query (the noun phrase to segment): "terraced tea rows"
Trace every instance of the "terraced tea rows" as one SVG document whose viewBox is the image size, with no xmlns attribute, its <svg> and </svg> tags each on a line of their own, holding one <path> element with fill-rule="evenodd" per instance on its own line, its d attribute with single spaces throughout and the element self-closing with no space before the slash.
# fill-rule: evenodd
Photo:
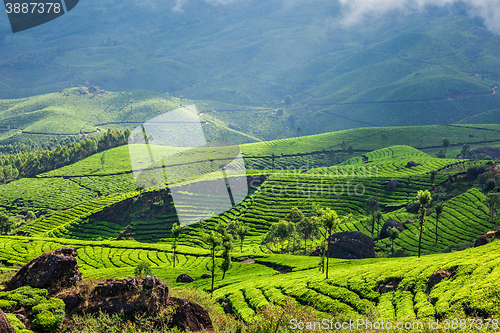
<svg viewBox="0 0 500 333">
<path fill-rule="evenodd" d="M 443 212 L 439 217 L 438 230 L 438 243 L 435 242 L 436 239 L 435 234 L 436 212 L 432 213 L 424 224 L 424 230 L 422 238 L 422 248 L 424 253 L 428 253 L 439 252 L 449 245 L 467 242 L 473 242 L 480 236 L 484 234 L 492 228 L 489 209 L 486 202 L 486 197 L 477 189 L 473 189 L 446 202 Z M 395 248 L 402 248 L 413 254 L 418 253 L 418 226 L 416 222 L 414 223 L 406 223 L 407 230 L 403 231 L 395 241 Z M 396 212 L 387 214 L 384 218 L 391 218 L 401 222 L 412 214 Z M 390 246 L 390 240 L 384 239 L 377 243 L 377 248 L 387 250 Z M 366 233 L 368 228 L 362 228 L 359 224 L 356 226 Z M 377 229 L 380 230 L 380 224 Z"/>
<path fill-rule="evenodd" d="M 485 246 L 456 253 L 424 256 L 420 258 L 376 259 L 352 261 L 332 260 L 329 279 L 324 281 L 324 276 L 315 269 L 276 275 L 264 281 L 244 281 L 216 289 L 215 295 L 220 298 L 228 298 L 236 314 L 246 321 L 252 321 L 256 310 L 272 300 L 282 305 L 287 296 L 304 305 L 313 305 L 316 310 L 335 315 L 339 318 L 355 319 L 370 315 L 378 319 L 403 321 L 408 320 L 419 320 L 444 316 L 463 316 L 473 310 L 494 314 L 499 313 L 499 307 L 494 307 L 487 300 L 491 292 L 486 291 L 495 283 L 500 273 L 494 269 L 500 260 L 494 252 L 500 248 L 500 243 L 495 242 Z M 447 269 L 456 273 L 453 277 L 440 283 L 429 292 L 426 288 L 426 283 L 431 274 L 438 269 Z M 394 291 L 388 290 L 383 292 L 376 291 L 390 282 L 394 287 Z M 475 278 L 481 275 L 481 281 Z M 311 261 L 318 258 L 309 258 Z"/>
</svg>

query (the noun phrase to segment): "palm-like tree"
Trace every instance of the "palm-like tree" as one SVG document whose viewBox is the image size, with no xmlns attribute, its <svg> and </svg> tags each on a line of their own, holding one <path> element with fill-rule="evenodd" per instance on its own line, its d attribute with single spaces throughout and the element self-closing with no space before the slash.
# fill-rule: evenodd
<svg viewBox="0 0 500 333">
<path fill-rule="evenodd" d="M 213 232 L 203 234 L 202 237 L 203 241 L 209 246 L 211 252 L 212 264 L 212 269 L 211 294 L 213 294 L 214 285 L 215 269 L 215 254 L 217 247 L 221 245 L 222 244 L 222 240 L 216 232 L 212 231 Z"/>
<path fill-rule="evenodd" d="M 426 209 L 428 205 L 432 199 L 431 194 L 428 190 L 422 191 L 424 190 L 420 190 L 417 194 L 417 198 L 420 204 L 419 216 L 420 228 L 419 242 L 418 253 L 418 257 L 420 257 L 421 253 L 421 244 L 423 229 L 423 225 L 425 221 L 426 217 Z"/>
<path fill-rule="evenodd" d="M 172 231 L 172 235 L 174 239 L 172 249 L 173 247 L 173 266 L 175 269 L 175 264 L 177 259 L 176 248 L 177 250 L 178 240 L 183 229 L 184 228 L 180 226 L 176 223 L 173 223 L 171 231 Z"/>
<path fill-rule="evenodd" d="M 436 214 L 436 221 L 435 238 L 435 242 L 437 245 L 438 239 L 438 223 L 440 215 L 443 211 L 444 206 L 443 203 L 438 203 L 435 208 Z"/>
<path fill-rule="evenodd" d="M 333 232 L 337 227 L 341 223 L 337 213 L 329 208 L 326 208 L 320 217 L 321 222 L 326 231 L 325 233 L 326 253 L 326 259 L 327 257 L 326 266 L 326 279 L 328 279 L 329 257 L 328 244 L 328 240 L 331 236 Z"/>
<path fill-rule="evenodd" d="M 389 227 L 387 230 L 388 235 L 391 240 L 391 257 L 392 257 L 394 252 L 393 249 L 394 241 L 399 235 L 399 231 L 397 228 L 393 227 Z"/>
<path fill-rule="evenodd" d="M 247 235 L 248 231 L 248 227 L 243 224 L 239 225 L 235 231 L 235 232 L 237 235 L 240 242 L 240 252 L 242 252 L 242 248 L 245 236 Z"/>
</svg>

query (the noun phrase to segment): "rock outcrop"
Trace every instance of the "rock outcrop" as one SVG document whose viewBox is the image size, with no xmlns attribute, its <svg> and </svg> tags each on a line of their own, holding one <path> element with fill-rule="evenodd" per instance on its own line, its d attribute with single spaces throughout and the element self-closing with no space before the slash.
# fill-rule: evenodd
<svg viewBox="0 0 500 333">
<path fill-rule="evenodd" d="M 498 239 L 500 239 L 500 230 L 496 231 L 490 231 L 483 235 L 478 238 L 475 242 L 474 247 L 476 247 L 488 244 L 493 238 Z"/>
<path fill-rule="evenodd" d="M 448 279 L 452 276 L 451 272 L 448 271 L 444 269 L 440 269 L 440 270 L 435 271 L 430 277 L 427 282 L 426 286 L 428 291 L 431 291 L 434 286 L 436 285 L 444 279 Z"/>
<path fill-rule="evenodd" d="M 89 297 L 85 301 L 76 295 L 68 294 L 61 297 L 65 302 L 67 312 L 71 313 L 82 314 L 87 313 L 92 314 L 101 311 L 111 314 L 123 312 L 124 316 L 131 318 L 137 313 L 143 313 L 148 315 L 155 315 L 168 304 L 168 286 L 162 281 L 156 277 L 147 276 L 142 279 L 131 277 L 124 279 L 108 279 L 104 282 L 99 283 L 90 293 Z"/>
<path fill-rule="evenodd" d="M 9 322 L 4 313 L 0 308 L 0 333 L 16 333 L 15 329 L 12 326 Z"/>
<path fill-rule="evenodd" d="M 348 232 L 342 232 L 333 234 L 328 240 L 329 258 L 350 259 L 375 258 L 374 242 L 370 237 L 358 231 L 350 231 Z M 316 249 L 310 256 L 318 256 L 321 254 L 319 249 Z"/>
<path fill-rule="evenodd" d="M 193 278 L 186 274 L 181 274 L 177 277 L 176 282 L 179 283 L 190 283 L 196 281 Z"/>
<path fill-rule="evenodd" d="M 8 290 L 12 290 L 24 286 L 29 286 L 35 288 L 43 288 L 48 289 L 51 294 L 61 289 L 73 286 L 82 280 L 82 275 L 78 269 L 76 257 L 77 256 L 76 249 L 65 247 L 55 250 L 53 254 L 49 253 L 45 253 L 29 262 L 21 268 L 13 278 L 5 283 Z"/>
<path fill-rule="evenodd" d="M 198 304 L 184 299 L 173 297 L 169 297 L 169 304 L 174 306 L 175 311 L 172 317 L 172 326 L 180 328 L 182 330 L 195 332 L 204 329 L 208 331 L 213 331 L 213 325 L 208 312 L 202 307 Z"/>
<path fill-rule="evenodd" d="M 417 162 L 413 161 L 409 161 L 406 166 L 406 168 L 410 168 L 415 167 L 419 165 Z"/>
<path fill-rule="evenodd" d="M 396 188 L 398 184 L 398 180 L 396 179 L 392 179 L 387 183 L 386 187 L 387 189 L 391 189 L 391 190 Z"/>
<path fill-rule="evenodd" d="M 390 219 L 388 219 L 384 224 L 379 235 L 379 239 L 383 239 L 389 237 L 388 233 L 388 229 L 391 227 L 398 229 L 400 232 L 404 230 L 406 228 L 400 222 Z"/>
</svg>

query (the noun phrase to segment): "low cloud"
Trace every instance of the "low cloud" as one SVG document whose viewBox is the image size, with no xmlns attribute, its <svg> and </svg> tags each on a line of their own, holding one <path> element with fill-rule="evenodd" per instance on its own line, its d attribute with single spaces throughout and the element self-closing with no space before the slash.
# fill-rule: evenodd
<svg viewBox="0 0 500 333">
<path fill-rule="evenodd" d="M 492 31 L 496 33 L 500 33 L 500 6 L 498 0 L 403 0 L 339 0 L 343 9 L 343 14 L 342 23 L 346 25 L 361 23 L 368 18 L 379 17 L 387 13 L 396 11 L 405 14 L 410 14 L 415 12 L 424 10 L 425 7 L 430 5 L 441 6 L 441 7 L 450 5 L 460 2 L 467 5 L 469 15 L 473 17 L 479 17 L 483 19 L 487 27 Z"/>
</svg>

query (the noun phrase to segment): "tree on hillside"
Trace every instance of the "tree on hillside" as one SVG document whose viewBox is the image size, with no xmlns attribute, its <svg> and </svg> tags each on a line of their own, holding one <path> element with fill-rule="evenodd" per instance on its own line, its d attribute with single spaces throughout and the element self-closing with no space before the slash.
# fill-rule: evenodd
<svg viewBox="0 0 500 333">
<path fill-rule="evenodd" d="M 300 236 L 304 241 L 304 255 L 308 254 L 307 253 L 307 241 L 309 240 L 313 240 L 318 237 L 319 233 L 319 226 L 317 222 L 313 219 L 309 218 L 304 218 L 304 219 L 297 223 L 296 227 L 297 231 Z"/>
<path fill-rule="evenodd" d="M 304 219 L 304 215 L 300 209 L 297 207 L 295 206 L 291 208 L 290 212 L 286 215 L 285 219 L 288 221 L 295 223 L 297 223 L 303 220 Z"/>
<path fill-rule="evenodd" d="M 299 135 L 300 136 L 301 136 L 302 130 L 302 128 L 301 127 L 297 127 L 297 131 Z"/>
<path fill-rule="evenodd" d="M 229 229 L 227 224 L 223 222 L 219 222 L 216 228 L 216 230 L 219 234 L 222 241 L 222 245 L 223 251 L 221 256 L 222 256 L 223 261 L 221 265 L 221 270 L 223 271 L 223 275 L 222 279 L 224 279 L 226 272 L 230 269 L 231 265 L 231 259 L 230 252 L 233 248 L 232 244 L 233 238 L 228 231 Z"/>
<path fill-rule="evenodd" d="M 395 239 L 397 239 L 399 235 L 399 231 L 397 228 L 393 227 L 389 227 L 387 230 L 388 235 L 391 240 L 391 257 L 392 257 L 394 253 L 393 248 L 394 243 Z"/>
<path fill-rule="evenodd" d="M 353 147 L 351 144 L 348 148 L 348 153 L 349 155 L 353 155 L 353 151 L 354 153 L 353 148 Z"/>
<path fill-rule="evenodd" d="M 212 265 L 211 271 L 212 275 L 211 288 L 211 294 L 213 295 L 214 284 L 215 272 L 215 253 L 218 247 L 222 244 L 222 240 L 216 232 L 212 231 L 213 232 L 202 234 L 202 239 L 209 248 L 211 253 Z"/>
<path fill-rule="evenodd" d="M 469 144 L 464 144 L 461 150 L 462 159 L 465 159 L 466 154 L 470 151 L 470 147 Z"/>
<path fill-rule="evenodd" d="M 172 245 L 173 253 L 173 268 L 175 268 L 175 264 L 177 260 L 177 256 L 176 251 L 178 243 L 179 238 L 181 233 L 183 229 L 184 228 L 180 226 L 176 223 L 174 223 L 171 230 L 173 239 L 173 247 Z"/>
<path fill-rule="evenodd" d="M 490 214 L 491 224 L 494 225 L 494 217 L 499 209 L 500 207 L 500 193 L 496 193 L 490 192 L 487 196 L 487 201 L 490 212 Z"/>
<path fill-rule="evenodd" d="M 274 151 L 271 155 L 272 165 L 272 170 L 274 173 L 275 165 L 276 153 L 275 155 Z"/>
<path fill-rule="evenodd" d="M 437 152 L 439 153 L 436 153 L 436 156 L 439 158 L 445 158 L 446 156 L 446 154 L 442 149 Z"/>
<path fill-rule="evenodd" d="M 451 144 L 449 139 L 448 138 L 444 138 L 442 142 L 442 144 L 445 149 L 444 153 L 445 153 L 446 156 L 447 149 L 450 145 Z"/>
<path fill-rule="evenodd" d="M 326 262 L 326 279 L 328 279 L 329 259 L 328 241 L 337 228 L 340 224 L 348 222 L 352 218 L 352 214 L 341 219 L 339 217 L 337 213 L 333 209 L 332 211 L 329 207 L 323 210 L 322 214 L 319 218 L 325 230 Z"/>
<path fill-rule="evenodd" d="M 431 194 L 428 190 L 422 191 L 424 190 L 420 190 L 417 194 L 417 198 L 420 204 L 419 215 L 420 232 L 419 236 L 418 257 L 420 258 L 421 252 L 421 245 L 423 229 L 423 226 L 426 219 L 426 209 L 428 205 L 432 199 Z"/>
<path fill-rule="evenodd" d="M 25 218 L 26 221 L 31 220 L 29 221 L 34 220 L 36 219 L 36 214 L 32 211 L 28 211 L 28 212 Z"/>
<path fill-rule="evenodd" d="M 285 105 L 292 105 L 293 101 L 293 97 L 289 95 L 286 95 L 284 99 Z"/>
<path fill-rule="evenodd" d="M 377 225 L 380 225 L 381 219 L 382 221 L 383 216 L 382 212 L 379 210 L 378 209 L 375 213 L 375 220 Z M 378 234 L 379 233 L 378 228 L 376 229 L 374 234 Z"/>
<path fill-rule="evenodd" d="M 235 231 L 236 234 L 240 243 L 240 251 L 242 254 L 242 249 L 245 236 L 248 234 L 248 227 L 246 226 L 242 223 L 240 223 L 237 227 Z"/>
<path fill-rule="evenodd" d="M 105 154 L 107 153 L 103 152 L 101 156 L 101 168 L 104 169 L 104 166 L 106 158 L 105 156 L 106 156 Z"/>
<path fill-rule="evenodd" d="M 365 203 L 365 210 L 367 215 L 372 217 L 371 218 L 371 224 L 372 226 L 371 231 L 372 237 L 374 233 L 375 221 L 375 216 L 376 212 L 380 209 L 380 205 L 377 199 L 373 197 L 370 197 Z"/>
<path fill-rule="evenodd" d="M 134 275 L 137 277 L 142 277 L 144 273 L 144 276 L 151 275 L 153 275 L 150 263 L 146 261 L 141 261 L 136 267 L 134 270 Z"/>
<path fill-rule="evenodd" d="M 435 234 L 435 242 L 437 245 L 438 239 L 438 228 L 439 218 L 441 214 L 443 211 L 444 207 L 443 203 L 439 202 L 435 207 L 436 215 L 436 220 L 435 225 L 436 223 Z"/>
<path fill-rule="evenodd" d="M 14 223 L 6 214 L 0 212 L 0 235 L 2 235 L 6 234 L 12 230 Z"/>
<path fill-rule="evenodd" d="M 290 243 L 295 233 L 295 224 L 291 222 L 281 220 L 281 221 L 272 224 L 270 229 L 268 233 L 263 237 L 261 244 L 266 246 L 271 252 L 276 253 L 284 253 L 286 248 L 285 245 Z"/>
<path fill-rule="evenodd" d="M 434 182 L 437 175 L 437 171 L 436 170 L 432 170 L 430 173 L 431 187 L 432 188 L 434 188 Z"/>
</svg>

